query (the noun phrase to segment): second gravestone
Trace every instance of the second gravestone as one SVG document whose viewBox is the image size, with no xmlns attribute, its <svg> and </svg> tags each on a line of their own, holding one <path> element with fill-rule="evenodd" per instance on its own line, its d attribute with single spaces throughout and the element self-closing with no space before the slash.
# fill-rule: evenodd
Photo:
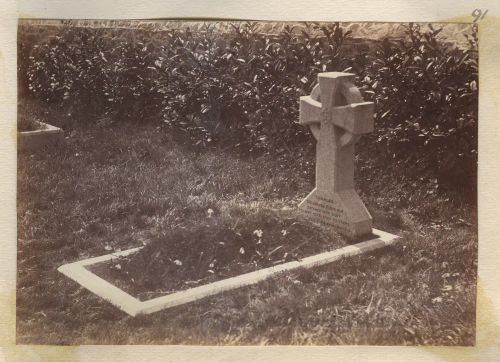
<svg viewBox="0 0 500 362">
<path fill-rule="evenodd" d="M 362 201 L 354 189 L 354 145 L 361 134 L 373 132 L 373 103 L 364 101 L 357 87 L 353 84 L 354 75 L 349 73 L 330 72 L 318 74 L 318 84 L 312 91 L 310 96 L 300 97 L 300 124 L 309 126 L 317 141 L 316 152 L 316 188 L 299 204 L 299 208 L 307 218 L 348 237 L 354 239 L 372 233 L 372 218 Z"/>
</svg>

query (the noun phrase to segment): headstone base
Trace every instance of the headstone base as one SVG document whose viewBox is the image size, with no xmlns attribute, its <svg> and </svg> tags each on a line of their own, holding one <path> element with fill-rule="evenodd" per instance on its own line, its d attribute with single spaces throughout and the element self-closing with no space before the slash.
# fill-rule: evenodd
<svg viewBox="0 0 500 362">
<path fill-rule="evenodd" d="M 340 191 L 335 193 L 321 190 L 315 188 L 299 205 L 302 215 L 307 219 L 324 227 L 335 231 L 352 239 L 355 239 L 372 233 L 372 218 L 370 214 L 354 189 Z"/>
</svg>

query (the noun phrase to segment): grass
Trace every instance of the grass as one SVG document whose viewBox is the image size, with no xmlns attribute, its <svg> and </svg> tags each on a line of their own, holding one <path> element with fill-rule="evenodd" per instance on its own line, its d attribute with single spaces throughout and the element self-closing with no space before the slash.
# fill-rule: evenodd
<svg viewBox="0 0 500 362">
<path fill-rule="evenodd" d="M 413 188 L 381 170 L 361 170 L 357 185 L 374 218 L 374 227 L 402 235 L 404 240 L 396 246 L 315 269 L 288 273 L 258 284 L 150 315 L 131 318 L 56 271 L 57 267 L 67 262 L 109 253 L 109 248 L 123 250 L 146 243 L 175 228 L 189 229 L 206 216 L 207 210 L 239 217 L 243 224 L 248 216 L 267 212 L 294 211 L 299 201 L 312 189 L 311 179 L 293 172 L 289 162 L 270 156 L 246 160 L 218 151 L 196 153 L 180 144 L 157 125 L 109 124 L 103 121 L 91 126 L 73 124 L 62 117 L 52 117 L 50 124 L 66 128 L 67 143 L 44 153 L 19 155 L 18 178 L 18 227 L 17 342 L 31 344 L 297 344 L 473 345 L 475 337 L 475 309 L 477 254 L 477 226 L 475 209 L 448 197 L 419 192 L 419 185 Z"/>
</svg>

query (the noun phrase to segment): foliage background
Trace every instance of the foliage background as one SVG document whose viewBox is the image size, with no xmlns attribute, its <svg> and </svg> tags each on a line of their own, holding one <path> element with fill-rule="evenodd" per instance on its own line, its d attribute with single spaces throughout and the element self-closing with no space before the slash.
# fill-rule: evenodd
<svg viewBox="0 0 500 362">
<path fill-rule="evenodd" d="M 18 38 L 19 90 L 21 97 L 33 98 L 65 111 L 80 122 L 165 122 L 173 132 L 197 148 L 214 147 L 247 155 L 266 153 L 293 160 L 292 169 L 312 174 L 310 163 L 315 144 L 307 128 L 297 125 L 299 96 L 309 94 L 316 81 L 317 73 L 325 71 L 352 71 L 366 99 L 376 102 L 375 132 L 363 138 L 358 147 L 360 169 L 381 168 L 390 173 L 402 173 L 406 182 L 423 181 L 428 193 L 451 192 L 475 201 L 477 182 L 477 125 L 478 87 L 476 30 L 473 26 L 460 30 L 448 38 L 440 33 L 452 34 L 453 25 L 391 24 L 378 39 L 369 39 L 359 24 L 319 23 L 292 24 L 227 22 L 144 24 L 138 23 L 135 28 L 112 28 L 67 22 L 60 25 L 20 25 Z M 370 157 L 375 151 L 377 158 Z"/>
</svg>

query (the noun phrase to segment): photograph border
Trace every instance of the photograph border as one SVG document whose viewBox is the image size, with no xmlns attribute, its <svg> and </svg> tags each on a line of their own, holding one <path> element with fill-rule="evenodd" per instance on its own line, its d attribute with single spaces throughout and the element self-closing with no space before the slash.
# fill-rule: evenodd
<svg viewBox="0 0 500 362">
<path fill-rule="evenodd" d="M 160 352 L 168 352 L 171 359 L 188 360 L 195 358 L 226 360 L 233 358 L 252 360 L 259 355 L 274 360 L 298 360 L 299 356 L 327 360 L 335 350 L 338 359 L 362 360 L 368 358 L 372 360 L 385 360 L 403 355 L 408 360 L 431 360 L 455 358 L 474 359 L 478 357 L 489 358 L 499 355 L 500 337 L 500 285 L 497 271 L 500 249 L 496 240 L 500 227 L 495 217 L 500 209 L 497 181 L 500 176 L 496 155 L 499 149 L 497 136 L 500 130 L 496 120 L 500 89 L 499 75 L 496 71 L 500 57 L 500 24 L 499 20 L 500 4 L 493 1 L 478 1 L 473 4 L 465 0 L 427 1 L 354 1 L 336 6 L 330 1 L 320 0 L 313 6 L 293 0 L 285 10 L 279 1 L 257 1 L 247 4 L 224 1 L 208 2 L 194 1 L 188 6 L 183 2 L 149 2 L 141 5 L 128 1 L 119 4 L 111 1 L 95 1 L 83 3 L 55 1 L 32 1 L 19 3 L 8 2 L 2 15 L 1 50 L 6 56 L 0 75 L 6 85 L 0 94 L 3 119 L 9 120 L 0 124 L 4 136 L 0 145 L 0 164 L 4 172 L 1 178 L 0 202 L 4 206 L 0 226 L 5 238 L 5 247 L 0 256 L 1 325 L 6 326 L 0 334 L 3 355 L 19 357 L 51 357 L 59 359 L 109 359 L 119 355 L 128 360 L 147 357 L 157 361 L 163 357 Z M 221 18 L 238 20 L 248 18 L 263 20 L 290 21 L 316 20 L 323 21 L 472 22 L 471 11 L 481 7 L 489 10 L 488 15 L 479 24 L 480 60 L 479 135 L 480 141 L 478 170 L 479 186 L 479 253 L 477 299 L 477 325 L 476 348 L 447 347 L 301 347 L 275 347 L 259 348 L 150 346 L 146 348 L 139 346 L 88 346 L 76 347 L 16 346 L 15 341 L 15 315 L 16 193 L 16 156 L 15 117 L 16 111 L 15 36 L 18 17 L 49 18 L 151 18 L 163 14 L 171 19 Z"/>
</svg>

